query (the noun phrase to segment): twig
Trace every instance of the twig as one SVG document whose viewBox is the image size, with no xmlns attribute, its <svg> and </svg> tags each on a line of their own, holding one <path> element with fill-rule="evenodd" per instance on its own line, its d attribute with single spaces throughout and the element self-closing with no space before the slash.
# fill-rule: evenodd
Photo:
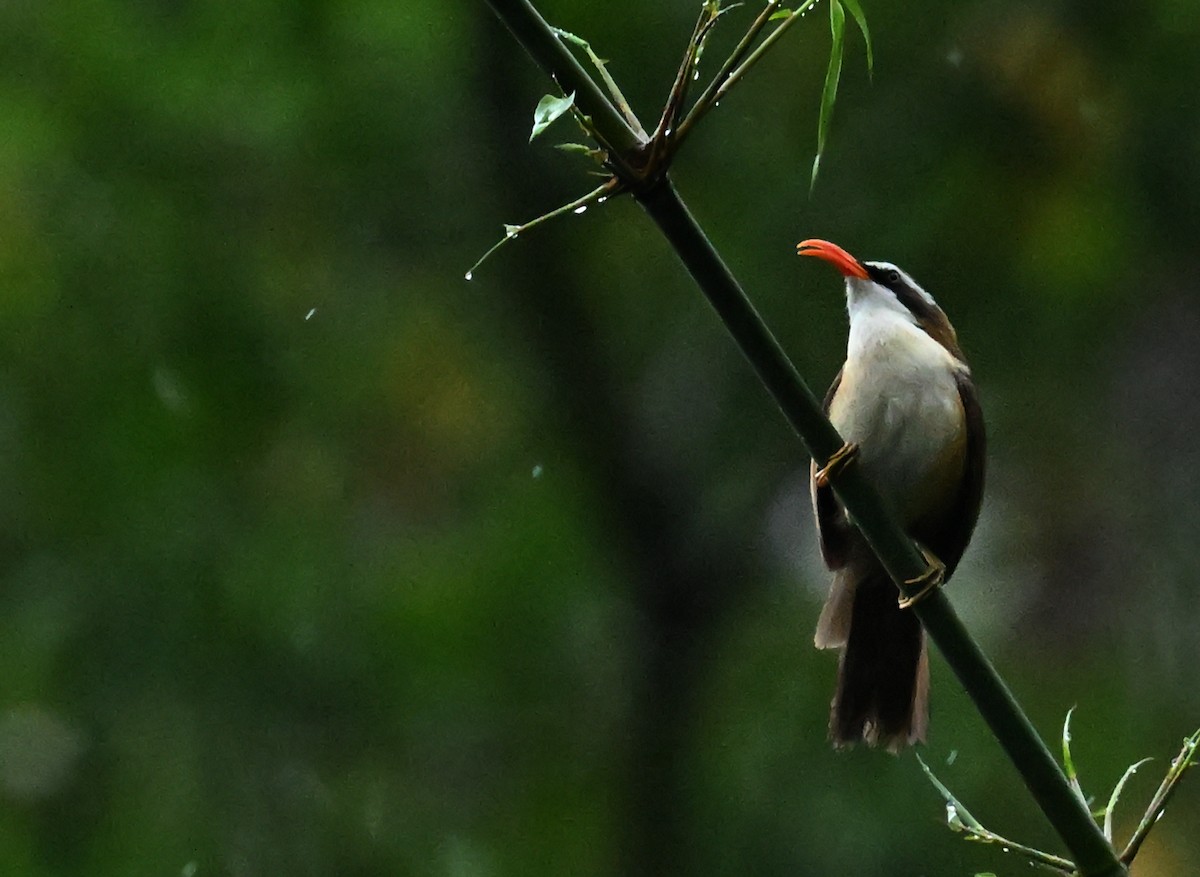
<svg viewBox="0 0 1200 877">
<path fill-rule="evenodd" d="M 605 183 L 588 193 L 541 216 L 520 225 L 505 225 L 505 236 L 491 246 L 465 273 L 465 279 L 469 281 L 473 279 L 474 272 L 492 255 L 503 246 L 516 238 L 521 234 L 551 220 L 570 213 L 581 213 L 594 203 L 601 203 L 609 197 L 620 193 L 620 182 L 614 177 L 610 177 Z"/>
<path fill-rule="evenodd" d="M 1075 865 L 1068 860 L 1004 837 L 988 829 L 975 817 L 966 808 L 936 776 L 919 754 L 915 753 L 918 761 L 927 777 L 946 801 L 947 823 L 952 830 L 963 832 L 968 840 L 983 843 L 1000 845 L 1005 851 L 1015 852 L 1028 859 L 1031 863 L 1063 875 L 1072 875 L 1075 871 Z"/>
<path fill-rule="evenodd" d="M 1131 863 L 1151 830 L 1162 816 L 1168 803 L 1187 769 L 1195 764 L 1200 746 L 1200 728 L 1186 739 L 1180 752 L 1172 762 L 1167 773 L 1151 801 L 1140 823 L 1120 856 L 1120 860 L 1127 865 Z"/>
</svg>

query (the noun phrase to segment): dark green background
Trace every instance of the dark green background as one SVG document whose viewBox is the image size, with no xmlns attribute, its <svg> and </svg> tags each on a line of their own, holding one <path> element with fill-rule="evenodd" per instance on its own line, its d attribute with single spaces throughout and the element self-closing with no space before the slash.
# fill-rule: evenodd
<svg viewBox="0 0 1200 877">
<path fill-rule="evenodd" d="M 571 126 L 527 146 L 532 107 L 551 88 L 482 2 L 17 0 L 0 5 L 0 871 L 24 875 L 882 875 L 1026 874 L 1024 864 L 954 837 L 912 754 L 831 753 L 824 736 L 835 658 L 810 647 L 825 578 L 814 552 L 802 449 L 652 225 L 627 198 L 523 237 L 464 282 L 463 272 L 501 232 L 591 188 L 583 161 L 550 148 Z M 1191 1 L 864 3 L 877 42 L 874 83 L 852 33 L 829 151 L 813 197 L 806 191 L 829 34 L 824 5 L 800 24 L 691 139 L 674 172 L 683 195 L 818 393 L 840 365 L 845 328 L 838 277 L 793 255 L 796 240 L 817 235 L 905 267 L 944 304 L 972 360 L 990 428 L 990 481 L 979 533 L 948 593 L 1051 741 L 1072 704 L 1084 787 L 1102 802 L 1128 763 L 1151 754 L 1117 814 L 1123 839 L 1183 736 L 1200 723 L 1196 670 L 1200 646 L 1200 304 L 1196 265 L 1200 192 L 1200 6 Z M 935 656 L 930 763 L 993 830 L 1059 849 L 945 665 Z M 666 91 L 699 4 L 544 2 L 549 18 L 593 42 L 648 125 Z M 1144 850 L 1141 875 L 1185 877 L 1200 869 L 1200 777 L 1190 778 Z M 709 73 L 754 10 L 732 12 L 703 62 Z"/>
</svg>

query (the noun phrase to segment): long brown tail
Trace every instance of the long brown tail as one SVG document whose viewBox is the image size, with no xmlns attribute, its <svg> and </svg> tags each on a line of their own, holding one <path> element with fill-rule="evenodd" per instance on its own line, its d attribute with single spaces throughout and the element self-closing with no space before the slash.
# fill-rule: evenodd
<svg viewBox="0 0 1200 877">
<path fill-rule="evenodd" d="M 839 663 L 837 687 L 831 710 L 830 735 L 836 747 L 864 740 L 870 745 L 882 745 L 893 751 L 925 739 L 928 723 L 928 664 L 923 629 L 914 613 L 898 608 L 896 587 L 881 568 L 874 564 L 854 581 L 843 584 L 853 588 L 853 601 L 848 633 Z"/>
</svg>

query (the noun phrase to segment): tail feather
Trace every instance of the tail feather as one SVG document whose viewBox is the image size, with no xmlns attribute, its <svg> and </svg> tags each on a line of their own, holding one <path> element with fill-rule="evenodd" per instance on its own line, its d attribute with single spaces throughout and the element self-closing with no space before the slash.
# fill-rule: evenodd
<svg viewBox="0 0 1200 877">
<path fill-rule="evenodd" d="M 851 745 L 861 740 L 896 751 L 906 745 L 924 741 L 928 724 L 928 660 L 923 630 L 915 614 L 898 608 L 896 588 L 883 570 L 875 566 L 840 585 L 853 596 L 849 623 L 839 664 L 837 687 L 831 710 L 830 734 L 835 746 Z"/>
</svg>

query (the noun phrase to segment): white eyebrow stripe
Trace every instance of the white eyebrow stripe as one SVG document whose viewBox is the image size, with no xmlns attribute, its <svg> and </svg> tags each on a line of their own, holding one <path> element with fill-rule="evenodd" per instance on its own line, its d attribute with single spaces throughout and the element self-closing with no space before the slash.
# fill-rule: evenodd
<svg viewBox="0 0 1200 877">
<path fill-rule="evenodd" d="M 868 261 L 863 264 L 884 270 L 894 270 L 899 273 L 904 282 L 910 287 L 918 292 L 928 304 L 936 306 L 936 303 L 932 296 L 905 271 L 893 263 L 881 261 Z"/>
</svg>

